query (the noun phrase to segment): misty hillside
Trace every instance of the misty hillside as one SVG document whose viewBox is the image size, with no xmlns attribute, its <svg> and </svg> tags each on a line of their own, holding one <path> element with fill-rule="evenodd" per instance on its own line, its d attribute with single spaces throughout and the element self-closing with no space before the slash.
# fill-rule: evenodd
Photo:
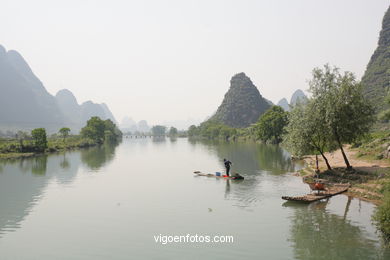
<svg viewBox="0 0 390 260">
<path fill-rule="evenodd" d="M 115 122 L 115 119 L 105 104 L 95 104 L 91 102 L 86 102 L 87 104 L 79 106 L 73 94 L 68 90 L 60 90 L 54 98 L 45 88 L 41 81 L 37 78 L 25 60 L 17 51 L 11 50 L 7 51 L 4 47 L 0 45 L 0 129 L 13 131 L 20 130 L 30 130 L 34 128 L 42 127 L 46 128 L 49 132 L 57 132 L 59 128 L 66 126 L 71 127 L 73 131 L 78 131 L 85 123 L 89 116 L 99 116 L 105 119 L 110 118 Z"/>
<path fill-rule="evenodd" d="M 247 127 L 251 124 L 256 122 L 263 113 L 271 106 L 266 99 L 262 97 L 256 86 L 252 82 L 244 73 L 238 73 L 231 78 L 230 87 L 217 111 L 209 120 L 214 120 L 219 121 L 231 127 Z"/>
<path fill-rule="evenodd" d="M 383 19 L 382 24 L 382 29 L 380 32 L 379 38 L 378 45 L 369 62 L 366 69 L 365 73 L 362 78 L 363 90 L 367 98 L 369 98 L 378 110 L 382 110 L 386 108 L 384 97 L 389 93 L 390 89 L 390 6 L 386 12 Z"/>
<path fill-rule="evenodd" d="M 3 128 L 32 128 L 45 126 L 51 129 L 60 127 L 65 120 L 64 116 L 60 110 L 54 97 L 48 93 L 40 80 L 35 76 L 30 68 L 23 58 L 18 52 L 11 50 L 7 52 L 4 47 L 0 46 L 0 89 L 1 93 L 0 98 L 0 126 Z"/>
<path fill-rule="evenodd" d="M 109 119 L 116 123 L 116 121 L 113 115 L 106 104 L 96 104 L 91 101 L 87 101 L 79 105 L 76 98 L 70 90 L 64 89 L 59 91 L 58 91 L 55 97 L 60 108 L 60 109 L 65 116 L 67 124 L 66 125 L 73 129 L 77 131 L 81 129 L 85 125 L 87 120 L 93 116 L 97 116 L 103 119 Z"/>
</svg>

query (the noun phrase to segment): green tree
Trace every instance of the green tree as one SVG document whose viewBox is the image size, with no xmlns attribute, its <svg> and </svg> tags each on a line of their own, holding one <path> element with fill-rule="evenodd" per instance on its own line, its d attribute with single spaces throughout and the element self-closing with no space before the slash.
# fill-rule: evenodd
<svg viewBox="0 0 390 260">
<path fill-rule="evenodd" d="M 152 135 L 157 136 L 161 136 L 166 134 L 166 127 L 161 125 L 157 125 L 153 126 L 151 130 L 152 134 Z"/>
<path fill-rule="evenodd" d="M 319 153 L 324 160 L 328 169 L 332 169 L 325 154 L 326 151 L 333 151 L 336 147 L 334 143 L 331 139 L 327 128 L 323 126 L 325 123 L 322 108 L 317 106 L 313 100 L 309 100 L 307 104 L 297 104 L 289 114 L 288 117 L 289 124 L 285 128 L 286 132 L 283 143 L 290 152 L 297 156 L 301 156 L 315 153 Z"/>
<path fill-rule="evenodd" d="M 314 105 L 322 114 L 323 122 L 321 126 L 328 130 L 328 134 L 332 137 L 332 141 L 336 142 L 342 153 L 347 169 L 352 167 L 349 162 L 343 148 L 343 144 L 350 144 L 369 132 L 370 128 L 375 120 L 375 111 L 372 105 L 363 96 L 360 83 L 356 81 L 355 76 L 350 72 L 340 73 L 339 69 L 335 67 L 331 68 L 329 65 L 325 65 L 323 69 L 317 68 L 313 70 L 313 77 L 309 84 Z"/>
<path fill-rule="evenodd" d="M 18 139 L 20 147 L 20 148 L 21 153 L 24 149 L 24 140 L 26 140 L 29 136 L 27 132 L 22 131 L 18 131 L 16 135 L 17 140 Z"/>
<path fill-rule="evenodd" d="M 169 136 L 177 136 L 178 132 L 177 128 L 173 127 L 170 127 L 169 134 Z"/>
<path fill-rule="evenodd" d="M 195 125 L 191 125 L 188 130 L 188 136 L 196 136 L 198 133 L 198 129 Z"/>
<path fill-rule="evenodd" d="M 90 139 L 94 141 L 95 143 L 100 144 L 104 143 L 104 141 L 116 141 L 122 137 L 122 133 L 111 120 L 107 119 L 108 120 L 103 120 L 98 117 L 92 117 L 87 121 L 87 125 L 83 128 L 81 129 L 81 133 L 82 137 Z"/>
<path fill-rule="evenodd" d="M 71 130 L 69 129 L 71 128 L 64 127 L 60 129 L 59 132 L 62 136 L 63 138 L 64 143 L 67 136 L 68 137 Z"/>
<path fill-rule="evenodd" d="M 82 137 L 91 139 L 92 140 L 96 143 L 98 144 L 102 144 L 104 142 L 105 138 L 105 130 L 106 126 L 105 122 L 98 117 L 92 117 L 87 121 L 87 125 L 83 128 L 81 129 L 81 133 Z"/>
<path fill-rule="evenodd" d="M 35 148 L 38 152 L 44 152 L 48 145 L 47 142 L 47 137 L 46 132 L 44 128 L 36 128 L 31 131 L 31 135 L 33 139 Z"/>
<path fill-rule="evenodd" d="M 273 106 L 265 112 L 254 126 L 257 139 L 260 139 L 266 142 L 269 141 L 275 143 L 280 143 L 282 140 L 282 136 L 285 131 L 284 129 L 288 122 L 288 112 L 286 112 L 279 106 Z"/>
</svg>

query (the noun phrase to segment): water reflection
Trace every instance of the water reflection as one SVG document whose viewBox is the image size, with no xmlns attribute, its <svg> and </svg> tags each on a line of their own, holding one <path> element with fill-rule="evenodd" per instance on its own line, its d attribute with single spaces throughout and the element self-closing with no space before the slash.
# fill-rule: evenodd
<svg viewBox="0 0 390 260">
<path fill-rule="evenodd" d="M 285 203 L 284 206 L 289 206 L 295 209 L 291 221 L 290 233 L 291 232 L 289 241 L 293 244 L 295 258 L 300 259 L 385 259 L 382 252 L 379 250 L 379 246 L 376 242 L 369 239 L 365 231 L 361 227 L 353 225 L 355 224 L 346 218 L 350 205 L 350 199 L 346 202 L 344 216 L 331 213 L 327 210 L 329 200 L 314 203 L 309 205 L 298 203 Z"/>
<path fill-rule="evenodd" d="M 41 175 L 45 175 L 47 170 L 47 155 L 43 155 L 41 156 L 35 157 L 31 160 L 32 164 L 31 171 L 33 174 Z"/>
<path fill-rule="evenodd" d="M 166 141 L 166 137 L 164 136 L 153 136 L 152 138 L 152 142 L 155 143 L 165 143 Z"/>
<path fill-rule="evenodd" d="M 176 143 L 178 139 L 177 137 L 169 137 L 170 142 L 172 143 Z"/>
<path fill-rule="evenodd" d="M 25 158 L 6 160 L 0 160 L 0 170 L 1 174 L 0 189 L 0 239 L 3 233 L 11 232 L 18 228 L 22 220 L 27 216 L 42 197 L 46 188 L 50 182 L 55 181 L 61 185 L 70 185 L 74 180 L 77 175 L 80 165 L 84 163 L 91 169 L 96 170 L 101 167 L 114 158 L 115 149 L 116 145 L 106 145 L 78 151 L 66 152 L 61 154 L 43 155 L 29 158 Z"/>
<path fill-rule="evenodd" d="M 252 175 L 257 173 L 260 169 L 273 174 L 283 174 L 287 172 L 293 172 L 303 167 L 302 163 L 292 161 L 288 152 L 279 146 L 275 145 L 270 145 L 259 143 L 249 143 L 239 142 L 233 143 L 217 140 L 212 141 L 206 140 L 199 140 L 189 139 L 189 142 L 193 145 L 201 145 L 206 146 L 209 150 L 214 151 L 220 159 L 221 168 L 223 168 L 223 159 L 226 158 L 233 162 L 233 170 L 244 173 L 247 175 Z"/>
<path fill-rule="evenodd" d="M 117 145 L 106 143 L 102 145 L 83 150 L 81 150 L 81 158 L 82 162 L 86 164 L 90 169 L 95 171 L 98 170 L 109 162 L 114 159 L 115 154 L 115 150 L 117 146 Z"/>
</svg>

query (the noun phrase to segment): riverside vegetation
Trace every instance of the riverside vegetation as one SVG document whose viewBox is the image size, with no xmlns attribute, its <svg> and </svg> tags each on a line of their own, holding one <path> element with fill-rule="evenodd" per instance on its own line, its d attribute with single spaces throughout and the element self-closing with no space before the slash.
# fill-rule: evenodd
<svg viewBox="0 0 390 260">
<path fill-rule="evenodd" d="M 88 147 L 102 144 L 106 142 L 118 142 L 122 137 L 122 133 L 110 119 L 103 120 L 98 117 L 91 117 L 87 122 L 86 126 L 82 128 L 79 135 L 70 135 L 71 128 L 64 127 L 59 130 L 57 134 L 54 134 L 48 137 L 45 128 L 37 128 L 32 130 L 30 134 L 26 132 L 20 131 L 17 132 L 14 138 L 0 138 L 0 158 L 7 159 L 5 158 L 27 157 L 37 154 L 55 152 L 63 150 Z"/>
</svg>

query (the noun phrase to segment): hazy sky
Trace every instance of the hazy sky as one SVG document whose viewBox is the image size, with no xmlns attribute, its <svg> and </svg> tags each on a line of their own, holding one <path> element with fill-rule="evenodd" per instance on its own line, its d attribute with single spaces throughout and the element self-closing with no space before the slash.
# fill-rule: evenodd
<svg viewBox="0 0 390 260">
<path fill-rule="evenodd" d="M 118 120 L 127 115 L 136 120 L 147 119 L 151 124 L 169 120 L 195 118 L 204 119 L 216 110 L 229 86 L 230 77 L 239 72 L 245 72 L 252 80 L 262 95 L 275 103 L 284 96 L 289 99 L 296 88 L 307 89 L 307 81 L 313 68 L 328 63 L 353 72 L 360 78 L 376 46 L 383 16 L 390 3 L 390 0 L 284 0 L 188 1 L 184 0 L 168 1 L 141 1 L 25 0 L 0 0 L 0 44 L 7 49 L 15 49 L 21 53 L 52 95 L 62 88 L 70 89 L 78 99 L 79 103 L 89 100 L 107 103 Z"/>
</svg>

